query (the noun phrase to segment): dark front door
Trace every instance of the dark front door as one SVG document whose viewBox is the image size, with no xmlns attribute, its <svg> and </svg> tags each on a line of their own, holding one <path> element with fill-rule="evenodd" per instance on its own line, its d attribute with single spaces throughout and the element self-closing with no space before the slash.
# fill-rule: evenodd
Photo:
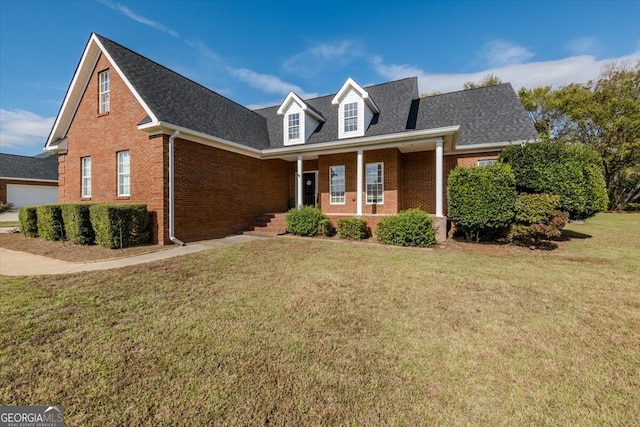
<svg viewBox="0 0 640 427">
<path fill-rule="evenodd" d="M 308 172 L 303 174 L 303 205 L 316 206 L 316 172 Z"/>
</svg>

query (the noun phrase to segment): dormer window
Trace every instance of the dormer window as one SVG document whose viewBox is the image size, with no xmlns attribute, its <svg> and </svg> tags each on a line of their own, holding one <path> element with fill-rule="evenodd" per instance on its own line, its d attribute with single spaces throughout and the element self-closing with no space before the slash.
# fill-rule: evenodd
<svg viewBox="0 0 640 427">
<path fill-rule="evenodd" d="M 99 73 L 99 113 L 102 114 L 110 112 L 110 70 L 106 70 Z"/>
<path fill-rule="evenodd" d="M 345 104 L 344 109 L 344 132 L 353 132 L 358 130 L 358 102 L 353 102 L 351 103 Z"/>
<path fill-rule="evenodd" d="M 289 140 L 294 140 L 300 138 L 300 118 L 299 113 L 288 114 L 288 132 Z"/>
</svg>

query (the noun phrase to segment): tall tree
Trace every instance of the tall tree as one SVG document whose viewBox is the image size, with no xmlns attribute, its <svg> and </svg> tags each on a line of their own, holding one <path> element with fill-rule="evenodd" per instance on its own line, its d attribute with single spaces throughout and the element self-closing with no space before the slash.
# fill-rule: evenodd
<svg viewBox="0 0 640 427">
<path fill-rule="evenodd" d="M 470 89 L 474 89 L 482 87 L 499 85 L 503 83 L 500 78 L 492 74 L 486 74 L 482 80 L 476 83 L 476 82 L 469 81 L 464 83 L 463 86 L 464 90 Z"/>
<path fill-rule="evenodd" d="M 605 68 L 597 80 L 582 84 L 572 84 L 553 91 L 548 87 L 529 89 L 522 88 L 519 92 L 521 101 L 527 110 L 542 138 L 557 142 L 564 142 L 574 144 L 584 144 L 596 150 L 602 158 L 602 165 L 609 198 L 609 207 L 613 209 L 624 209 L 628 203 L 640 197 L 640 61 L 634 65 L 615 64 Z"/>
</svg>

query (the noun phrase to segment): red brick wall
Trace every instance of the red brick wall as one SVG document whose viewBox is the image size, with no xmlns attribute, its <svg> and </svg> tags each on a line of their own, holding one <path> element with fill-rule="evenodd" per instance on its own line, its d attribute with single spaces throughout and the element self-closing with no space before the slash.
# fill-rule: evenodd
<svg viewBox="0 0 640 427">
<path fill-rule="evenodd" d="M 105 57 L 101 56 L 98 61 L 68 132 L 68 154 L 59 156 L 59 201 L 65 202 L 130 203 L 146 203 L 152 215 L 152 238 L 154 242 L 167 243 L 165 219 L 163 213 L 163 202 L 166 191 L 164 183 L 166 175 L 167 137 L 160 136 L 149 138 L 145 132 L 137 130 L 137 123 L 147 115 L 118 74 Z M 130 150 L 131 191 L 128 197 L 117 197 L 117 151 Z M 110 67 L 110 112 L 106 114 L 98 114 L 98 73 Z M 81 198 L 81 159 L 85 156 L 92 156 L 92 197 L 88 198 Z"/>
<path fill-rule="evenodd" d="M 215 238 L 248 229 L 258 215 L 269 212 L 285 212 L 288 208 L 290 163 L 280 160 L 260 160 L 177 138 L 175 144 L 175 178 L 176 204 L 175 233 L 177 238 L 186 242 L 209 238 Z"/>
</svg>

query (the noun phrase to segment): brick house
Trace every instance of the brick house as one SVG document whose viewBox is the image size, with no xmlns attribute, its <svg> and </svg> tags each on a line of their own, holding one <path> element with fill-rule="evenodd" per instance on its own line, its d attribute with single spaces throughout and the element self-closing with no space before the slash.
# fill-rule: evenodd
<svg viewBox="0 0 640 427">
<path fill-rule="evenodd" d="M 269 212 L 284 212 L 292 205 L 316 205 L 334 221 L 341 217 L 364 217 L 373 230 L 379 219 L 407 208 L 420 208 L 432 214 L 442 239 L 446 230 L 446 181 L 449 171 L 458 165 L 475 166 L 495 160 L 503 146 L 535 139 L 538 135 L 512 87 L 507 84 L 420 98 L 416 77 L 365 87 L 349 78 L 333 95 L 304 100 L 291 92 L 280 105 L 252 111 L 102 36 L 91 34 L 45 147 L 59 154 L 59 198 L 61 202 L 146 203 L 152 216 L 152 237 L 161 244 L 219 237 L 249 229 L 259 215 Z"/>
</svg>

